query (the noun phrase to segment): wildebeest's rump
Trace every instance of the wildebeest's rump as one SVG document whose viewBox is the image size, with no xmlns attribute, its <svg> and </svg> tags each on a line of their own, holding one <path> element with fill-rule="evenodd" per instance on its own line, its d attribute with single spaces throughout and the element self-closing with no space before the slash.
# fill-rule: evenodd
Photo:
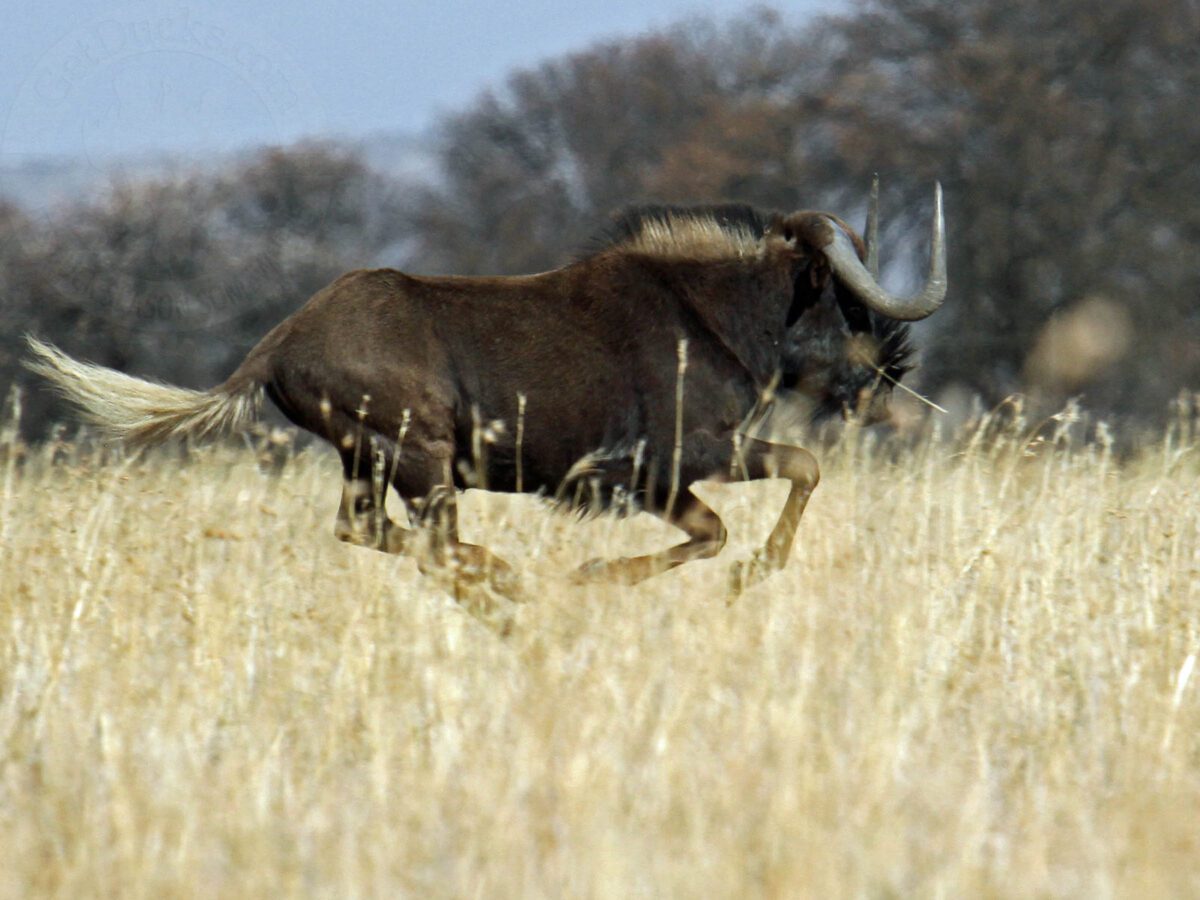
<svg viewBox="0 0 1200 900">
<path fill-rule="evenodd" d="M 156 384 L 74 360 L 33 339 L 34 367 L 116 438 L 134 446 L 239 427 L 249 422 L 264 391 L 293 423 L 328 440 L 341 456 L 345 482 L 335 533 L 344 540 L 393 552 L 412 551 L 414 532 L 395 525 L 384 512 L 382 478 L 396 489 L 433 548 L 422 564 L 453 563 L 459 579 L 488 578 L 501 592 L 513 592 L 508 564 L 457 538 L 455 488 L 476 486 L 496 491 L 542 492 L 569 502 L 620 497 L 678 524 L 689 539 L 663 552 L 587 565 L 578 575 L 634 582 L 686 561 L 716 554 L 726 539 L 720 518 L 687 489 L 697 480 L 783 477 L 792 483 L 783 513 L 763 548 L 734 572 L 737 588 L 783 565 L 819 470 L 805 449 L 769 443 L 744 434 L 773 392 L 793 390 L 814 399 L 818 415 L 846 411 L 882 417 L 891 385 L 903 375 L 908 349 L 904 320 L 924 318 L 942 303 L 946 287 L 940 188 L 935 197 L 931 273 L 924 289 L 911 299 L 891 296 L 877 284 L 873 254 L 843 221 L 826 213 L 767 214 L 738 206 L 642 208 L 616 219 L 607 240 L 585 257 L 551 272 L 519 277 L 427 277 L 386 269 L 351 272 L 339 278 L 266 336 L 225 383 L 204 393 Z"/>
</svg>

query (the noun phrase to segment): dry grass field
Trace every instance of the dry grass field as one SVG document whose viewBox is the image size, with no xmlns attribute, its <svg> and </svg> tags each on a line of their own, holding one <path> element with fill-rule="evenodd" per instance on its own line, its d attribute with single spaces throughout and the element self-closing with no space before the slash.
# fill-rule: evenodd
<svg viewBox="0 0 1200 900">
<path fill-rule="evenodd" d="M 1118 460 L 1099 443 L 1067 442 L 1062 422 L 993 428 L 897 450 L 858 434 L 821 453 L 824 471 L 787 569 L 728 603 L 728 567 L 764 537 L 782 500 L 782 483 L 701 487 L 726 516 L 733 536 L 722 554 L 633 587 L 573 586 L 564 575 L 584 559 L 667 545 L 674 533 L 648 517 L 575 523 L 530 499 L 468 493 L 462 504 L 464 537 L 487 544 L 519 567 L 530 601 L 512 609 L 508 636 L 470 615 L 410 561 L 340 544 L 331 535 L 340 484 L 332 452 L 304 450 L 276 474 L 261 472 L 252 453 L 223 447 L 101 463 L 71 447 L 0 460 L 0 894 L 9 897 L 359 897 L 1176 897 L 1200 895 L 1200 460 L 1187 420 L 1131 458 Z"/>
</svg>

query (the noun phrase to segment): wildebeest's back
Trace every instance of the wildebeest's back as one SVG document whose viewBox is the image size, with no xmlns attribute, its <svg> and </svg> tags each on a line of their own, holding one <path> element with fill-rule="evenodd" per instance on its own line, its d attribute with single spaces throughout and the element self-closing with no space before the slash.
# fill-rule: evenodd
<svg viewBox="0 0 1200 900">
<path fill-rule="evenodd" d="M 397 434 L 406 410 L 411 423 L 407 449 L 441 458 L 451 453 L 470 463 L 475 425 L 500 419 L 505 426 L 488 448 L 488 484 L 501 490 L 514 487 L 518 394 L 525 397 L 522 456 L 525 489 L 553 489 L 579 458 L 598 449 L 628 448 L 644 437 L 652 453 L 670 447 L 673 436 L 677 338 L 691 336 L 693 362 L 704 359 L 704 340 L 680 308 L 678 298 L 626 256 L 593 260 L 540 275 L 512 278 L 422 277 L 387 269 L 352 272 L 330 285 L 263 342 L 270 355 L 269 392 L 292 421 L 338 442 L 358 429 L 357 410 L 366 408 L 365 427 L 386 438 Z M 713 396 L 747 391 L 724 360 L 717 358 L 693 369 L 691 403 L 703 403 L 703 418 L 710 420 L 714 401 L 736 417 L 738 401 Z"/>
<path fill-rule="evenodd" d="M 514 487 L 518 394 L 526 399 L 521 453 L 525 488 L 554 490 L 568 470 L 585 455 L 598 451 L 630 451 L 643 439 L 649 455 L 668 453 L 674 434 L 678 339 L 689 337 L 692 355 L 693 402 L 704 406 L 691 421 L 713 422 L 712 409 L 743 405 L 720 394 L 753 395 L 753 386 L 738 384 L 739 375 L 724 358 L 706 360 L 705 339 L 671 287 L 652 276 L 635 256 L 600 257 L 542 275 L 511 279 L 413 279 L 426 308 L 440 310 L 434 327 L 450 354 L 457 391 L 458 443 L 466 447 L 477 421 L 501 420 L 505 427 L 488 449 L 488 486 L 506 490 Z"/>
<path fill-rule="evenodd" d="M 488 448 L 488 484 L 504 490 L 516 486 L 515 443 L 519 424 L 523 432 L 522 459 L 525 488 L 553 490 L 572 465 L 585 453 L 622 442 L 642 428 L 636 367 L 630 365 L 629 335 L 633 330 L 630 311 L 607 296 L 595 296 L 597 272 L 568 269 L 519 278 L 414 278 L 410 298 L 432 317 L 439 344 L 446 349 L 455 392 L 456 442 L 469 453 L 476 425 L 497 420 L 505 423 Z M 519 396 L 525 398 L 524 421 L 520 422 Z"/>
<path fill-rule="evenodd" d="M 431 318 L 409 299 L 408 279 L 401 273 L 388 270 L 363 270 L 347 273 L 312 297 L 304 307 L 269 334 L 252 353 L 246 364 L 262 368 L 267 391 L 283 412 L 298 425 L 326 437 L 336 445 L 360 429 L 359 409 L 367 410 L 361 425 L 387 436 L 396 435 L 407 408 L 411 420 L 434 421 L 452 408 L 454 388 L 446 348 L 440 345 Z M 413 435 L 436 454 L 436 441 L 448 442 L 450 435 L 431 432 Z"/>
</svg>

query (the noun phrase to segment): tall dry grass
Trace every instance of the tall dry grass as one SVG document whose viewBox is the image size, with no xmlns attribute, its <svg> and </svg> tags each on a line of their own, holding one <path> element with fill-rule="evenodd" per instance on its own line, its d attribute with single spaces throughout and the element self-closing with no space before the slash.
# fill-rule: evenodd
<svg viewBox="0 0 1200 900">
<path fill-rule="evenodd" d="M 275 475 L 261 473 L 251 454 L 211 448 L 182 463 L 166 453 L 140 461 L 95 462 L 73 445 L 0 462 L 0 889 L 5 896 L 478 896 L 483 897 L 1196 896 L 1200 891 L 1200 467 L 1188 421 L 1132 458 L 1118 462 L 1101 442 L 1071 444 L 1064 424 L 979 428 L 972 434 L 896 450 L 855 436 L 823 454 L 824 473 L 788 568 L 728 605 L 725 573 L 767 533 L 783 495 L 780 483 L 703 489 L 726 516 L 733 536 L 725 552 L 632 588 L 571 587 L 562 575 L 586 558 L 666 545 L 672 532 L 652 520 L 571 522 L 526 499 L 468 493 L 461 512 L 465 537 L 486 543 L 518 566 L 530 593 L 506 639 L 474 620 L 409 561 L 339 544 L 330 536 L 340 481 L 330 453 L 303 452 Z"/>
</svg>

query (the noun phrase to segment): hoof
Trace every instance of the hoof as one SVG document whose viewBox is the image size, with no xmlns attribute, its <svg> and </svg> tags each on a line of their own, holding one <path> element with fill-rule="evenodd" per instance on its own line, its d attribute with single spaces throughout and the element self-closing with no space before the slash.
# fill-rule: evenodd
<svg viewBox="0 0 1200 900">
<path fill-rule="evenodd" d="M 481 566 L 473 561 L 456 561 L 449 564 L 447 573 L 453 582 L 456 596 L 460 591 L 480 589 L 489 590 L 513 603 L 521 603 L 527 600 L 516 572 L 505 564 L 491 561 Z"/>
<path fill-rule="evenodd" d="M 749 588 L 755 586 L 782 568 L 780 564 L 767 558 L 765 554 L 760 551 L 753 554 L 749 559 L 736 562 L 730 567 L 727 596 L 730 600 L 734 599 Z"/>
<path fill-rule="evenodd" d="M 406 549 L 404 531 L 390 523 L 385 523 L 385 528 L 382 534 L 372 528 L 356 528 L 346 521 L 339 521 L 335 527 L 334 534 L 337 539 L 346 543 L 391 554 L 400 554 Z"/>
<path fill-rule="evenodd" d="M 507 638 L 512 634 L 515 624 L 515 619 L 513 607 L 515 602 L 511 597 L 492 590 L 486 585 L 479 583 L 471 585 L 455 584 L 453 592 L 455 600 L 462 609 L 483 626 L 500 637 Z"/>
<path fill-rule="evenodd" d="M 606 567 L 610 565 L 611 561 L 598 558 L 594 558 L 585 562 L 571 573 L 570 580 L 573 584 L 580 585 L 609 580 Z"/>
<path fill-rule="evenodd" d="M 527 599 L 514 572 L 486 571 L 454 563 L 443 565 L 424 561 L 418 563 L 419 569 L 432 583 L 445 592 L 467 613 L 486 628 L 501 637 L 510 636 L 514 626 L 514 607 Z"/>
<path fill-rule="evenodd" d="M 605 583 L 625 585 L 634 585 L 656 573 L 645 561 L 637 558 L 619 558 L 615 559 L 594 559 L 584 563 L 571 574 L 572 583 L 578 585 Z"/>
</svg>

